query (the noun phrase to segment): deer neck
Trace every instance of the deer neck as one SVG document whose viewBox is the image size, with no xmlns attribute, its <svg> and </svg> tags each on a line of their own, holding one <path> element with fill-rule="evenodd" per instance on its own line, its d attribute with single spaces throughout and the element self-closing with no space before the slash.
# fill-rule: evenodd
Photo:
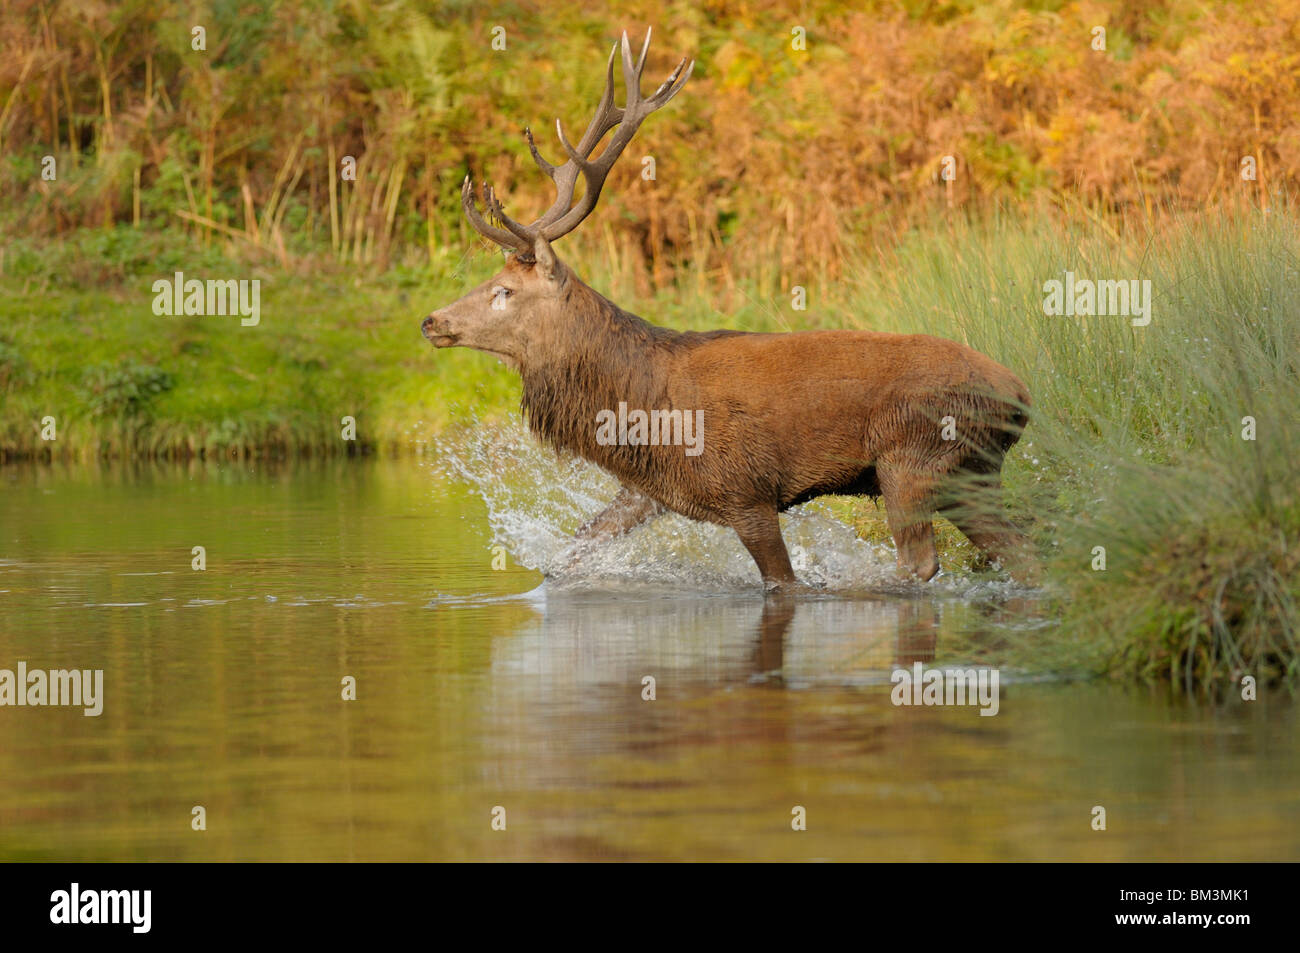
<svg viewBox="0 0 1300 953">
<path fill-rule="evenodd" d="M 577 283 L 569 298 L 570 322 L 569 341 L 546 358 L 521 369 L 523 387 L 522 408 L 531 430 L 550 443 L 608 467 L 619 448 L 602 446 L 596 441 L 597 417 L 603 410 L 618 413 L 620 402 L 630 409 L 648 410 L 663 407 L 673 340 L 678 333 L 653 325 L 621 309 L 591 289 Z"/>
</svg>

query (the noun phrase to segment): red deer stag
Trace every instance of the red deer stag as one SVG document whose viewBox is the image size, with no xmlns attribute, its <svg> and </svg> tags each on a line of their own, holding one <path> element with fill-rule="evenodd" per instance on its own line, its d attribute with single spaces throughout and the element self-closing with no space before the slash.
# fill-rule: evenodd
<svg viewBox="0 0 1300 953">
<path fill-rule="evenodd" d="M 529 129 L 523 130 L 533 159 L 556 186 L 557 199 L 538 220 L 526 226 L 507 216 L 490 186 L 483 188 L 489 222 L 479 213 L 468 176 L 461 191 L 464 211 L 474 228 L 508 253 L 503 270 L 468 294 L 424 319 L 421 332 L 437 348 L 462 346 L 493 354 L 522 375 L 522 409 L 533 433 L 606 469 L 623 484 L 616 498 L 577 532 L 580 547 L 617 536 L 667 510 L 734 529 L 754 560 L 768 589 L 797 587 L 777 514 L 823 493 L 883 497 L 901 571 L 927 581 L 939 570 L 931 518 L 944 512 L 977 547 L 1023 582 L 1035 581 L 1038 567 L 1028 540 L 1004 517 L 999 497 L 1002 458 L 1021 433 L 1030 399 L 1024 384 L 1008 369 L 962 344 L 933 337 L 844 330 L 789 333 L 679 332 L 652 325 L 599 295 L 558 259 L 550 244 L 578 226 L 594 210 L 609 171 L 645 118 L 679 93 L 694 68 L 684 59 L 649 99 L 639 91 L 650 35 L 634 64 L 625 33 L 609 56 L 605 88 L 594 116 L 576 148 L 555 125 L 568 161 L 556 167 L 541 157 Z M 620 48 L 627 105 L 614 105 L 614 62 Z M 610 130 L 615 133 L 598 157 L 591 154 Z M 689 447 L 692 419 L 703 427 Z M 618 439 L 612 439 L 615 411 L 621 424 Z M 586 190 L 573 205 L 579 176 Z"/>
</svg>

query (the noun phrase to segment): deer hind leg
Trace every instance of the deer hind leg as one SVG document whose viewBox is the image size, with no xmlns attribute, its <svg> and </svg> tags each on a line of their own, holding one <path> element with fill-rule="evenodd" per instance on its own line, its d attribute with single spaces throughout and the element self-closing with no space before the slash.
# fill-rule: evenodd
<svg viewBox="0 0 1300 953">
<path fill-rule="evenodd" d="M 1000 475 L 995 472 L 982 475 L 961 489 L 961 499 L 953 499 L 941 508 L 941 512 L 979 549 L 1010 574 L 1015 581 L 1025 585 L 1037 585 L 1042 572 L 1031 542 L 1006 516 L 1002 500 Z"/>
<path fill-rule="evenodd" d="M 914 575 L 922 581 L 929 581 L 939 569 L 933 526 L 934 502 L 934 479 L 931 474 L 909 470 L 897 464 L 880 463 L 877 468 L 882 498 L 885 505 L 888 524 L 896 545 L 898 568 L 903 575 Z"/>
<path fill-rule="evenodd" d="M 757 564 L 766 589 L 794 588 L 796 581 L 787 550 L 780 532 L 778 515 L 775 509 L 748 510 L 730 524 Z"/>
</svg>

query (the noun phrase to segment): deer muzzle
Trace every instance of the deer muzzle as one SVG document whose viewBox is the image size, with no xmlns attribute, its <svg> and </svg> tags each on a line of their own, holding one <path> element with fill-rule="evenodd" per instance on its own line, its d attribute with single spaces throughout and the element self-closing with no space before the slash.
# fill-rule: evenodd
<svg viewBox="0 0 1300 953">
<path fill-rule="evenodd" d="M 451 331 L 445 314 L 441 311 L 437 311 L 426 317 L 421 324 L 422 335 L 436 347 L 447 347 L 454 346 L 460 336 Z"/>
</svg>

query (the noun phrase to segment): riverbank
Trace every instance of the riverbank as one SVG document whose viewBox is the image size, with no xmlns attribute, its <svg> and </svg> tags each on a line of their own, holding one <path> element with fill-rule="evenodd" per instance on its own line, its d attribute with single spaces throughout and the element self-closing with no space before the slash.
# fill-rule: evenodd
<svg viewBox="0 0 1300 953">
<path fill-rule="evenodd" d="M 489 414 L 512 403 L 511 380 L 478 354 L 437 362 L 418 332 L 419 320 L 436 302 L 454 297 L 455 279 L 400 269 L 364 278 L 337 267 L 308 276 L 188 243 L 183 235 L 155 236 L 118 229 L 106 232 L 82 232 L 57 245 L 10 246 L 0 290 L 4 297 L 0 327 L 0 458 L 87 459 L 97 457 L 271 456 L 396 451 L 409 446 L 418 428 L 440 429 L 462 414 Z M 252 327 L 240 316 L 175 316 L 154 314 L 154 280 L 173 281 L 176 272 L 201 280 L 235 278 L 258 282 L 260 315 Z M 54 420 L 53 440 L 42 434 L 48 417 Z M 345 440 L 345 417 L 356 422 Z"/>
</svg>

